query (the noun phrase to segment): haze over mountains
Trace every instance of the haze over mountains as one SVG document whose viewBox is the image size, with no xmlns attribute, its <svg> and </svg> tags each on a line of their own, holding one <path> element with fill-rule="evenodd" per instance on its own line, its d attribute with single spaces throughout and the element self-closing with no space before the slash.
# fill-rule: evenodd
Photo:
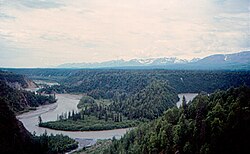
<svg viewBox="0 0 250 154">
<path fill-rule="evenodd" d="M 58 68 L 154 68 L 177 69 L 233 69 L 231 70 L 238 69 L 249 70 L 250 68 L 250 51 L 244 51 L 240 52 L 231 54 L 219 54 L 211 55 L 201 59 L 197 58 L 195 58 L 191 60 L 181 59 L 174 57 L 167 58 L 167 57 L 159 58 L 137 59 L 133 59 L 128 61 L 122 60 L 124 59 L 118 60 L 113 60 L 104 62 L 88 63 L 82 62 L 84 63 L 67 63 L 59 65 Z"/>
</svg>

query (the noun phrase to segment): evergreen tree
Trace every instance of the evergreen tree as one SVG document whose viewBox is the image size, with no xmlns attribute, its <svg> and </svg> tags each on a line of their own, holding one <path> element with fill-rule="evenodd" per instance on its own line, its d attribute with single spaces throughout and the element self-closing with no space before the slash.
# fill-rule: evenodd
<svg viewBox="0 0 250 154">
<path fill-rule="evenodd" d="M 38 124 L 39 126 L 42 122 L 42 120 L 41 116 L 38 116 Z"/>
</svg>

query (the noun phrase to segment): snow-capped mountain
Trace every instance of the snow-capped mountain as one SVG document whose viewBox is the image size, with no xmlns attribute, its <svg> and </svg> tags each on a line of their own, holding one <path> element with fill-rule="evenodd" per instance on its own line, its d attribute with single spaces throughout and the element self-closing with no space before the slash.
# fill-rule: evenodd
<svg viewBox="0 0 250 154">
<path fill-rule="evenodd" d="M 134 67 L 153 68 L 174 69 L 245 69 L 250 70 L 250 51 L 244 51 L 242 52 L 230 54 L 219 54 L 211 55 L 201 59 L 199 58 L 195 58 L 191 60 L 181 59 L 174 57 L 153 58 L 141 59 L 133 59 L 126 61 L 122 59 L 118 60 L 114 60 L 103 62 L 97 63 L 99 62 L 93 63 L 72 63 L 62 64 L 57 67 L 62 68 L 119 68 L 130 67 L 128 68 Z"/>
<path fill-rule="evenodd" d="M 57 67 L 62 68 L 94 68 L 111 67 L 121 67 L 130 66 L 128 67 L 135 66 L 155 66 L 162 65 L 175 64 L 179 64 L 188 63 L 189 61 L 184 59 L 174 58 L 176 57 L 172 57 L 170 58 L 157 58 L 139 59 L 133 59 L 126 61 L 122 59 L 120 60 L 113 60 L 104 62 L 96 63 L 70 63 L 62 64 Z"/>
<path fill-rule="evenodd" d="M 197 62 L 201 64 L 220 64 L 233 63 L 237 63 L 241 64 L 248 63 L 250 62 L 250 51 L 244 51 L 242 52 L 230 54 L 219 54 L 208 56 L 198 61 Z"/>
</svg>

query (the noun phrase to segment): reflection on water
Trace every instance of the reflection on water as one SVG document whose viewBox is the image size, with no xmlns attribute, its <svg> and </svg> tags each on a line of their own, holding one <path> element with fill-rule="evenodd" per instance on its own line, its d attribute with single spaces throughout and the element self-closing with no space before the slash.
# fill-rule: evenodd
<svg viewBox="0 0 250 154">
<path fill-rule="evenodd" d="M 59 115 L 66 112 L 74 110 L 76 111 L 77 109 L 77 105 L 81 97 L 81 95 L 61 94 L 57 94 L 56 97 L 58 99 L 57 103 L 49 105 L 47 105 L 39 107 L 36 111 L 32 111 L 21 115 L 17 117 L 24 125 L 28 131 L 32 133 L 35 131 L 37 135 L 43 134 L 46 130 L 49 135 L 50 133 L 57 134 L 61 134 L 67 135 L 72 138 L 79 138 L 100 139 L 105 139 L 114 137 L 119 138 L 126 133 L 129 129 L 130 128 L 124 129 L 109 130 L 101 131 L 82 131 L 84 132 L 78 131 L 61 131 L 44 128 L 38 127 L 38 116 L 41 115 L 43 122 L 49 121 L 53 121 L 57 119 L 57 115 Z"/>
</svg>

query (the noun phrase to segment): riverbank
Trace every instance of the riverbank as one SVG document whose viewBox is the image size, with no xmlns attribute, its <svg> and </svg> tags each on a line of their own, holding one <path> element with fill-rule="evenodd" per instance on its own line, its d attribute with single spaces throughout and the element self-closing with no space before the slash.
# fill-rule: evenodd
<svg viewBox="0 0 250 154">
<path fill-rule="evenodd" d="M 25 113 L 21 115 L 17 116 L 17 117 L 24 125 L 27 130 L 32 133 L 34 132 L 38 135 L 42 135 L 46 130 L 48 134 L 60 134 L 67 135 L 73 139 L 78 138 L 99 139 L 108 139 L 114 137 L 119 138 L 125 134 L 126 132 L 130 130 L 130 128 L 119 129 L 100 131 L 62 131 L 50 129 L 46 128 L 38 127 L 38 116 L 40 115 L 42 119 L 43 122 L 51 121 L 55 121 L 57 119 L 57 115 L 59 115 L 66 112 L 74 110 L 78 110 L 77 105 L 82 95 L 60 94 L 56 94 L 57 101 L 55 104 L 47 105 L 38 107 L 37 110 Z M 53 106 L 53 105 L 57 105 L 58 106 Z"/>
<path fill-rule="evenodd" d="M 54 121 L 57 119 L 57 115 L 66 112 L 74 110 L 78 110 L 77 105 L 82 95 L 60 94 L 56 94 L 57 102 L 54 104 L 46 105 L 38 107 L 37 110 L 28 112 L 18 116 L 17 117 L 24 125 L 27 130 L 32 133 L 36 131 L 36 135 L 40 135 L 44 133 L 45 131 L 49 134 L 61 134 L 69 136 L 69 137 L 74 139 L 79 138 L 83 140 L 87 140 L 92 139 L 90 140 L 107 139 L 111 139 L 114 137 L 118 139 L 122 137 L 125 133 L 129 131 L 134 128 L 127 128 L 110 130 L 96 131 L 63 131 L 50 129 L 46 128 L 38 127 L 38 116 L 40 115 L 42 118 L 43 122 L 50 121 Z M 80 148 L 83 148 L 80 144 L 79 145 Z"/>
</svg>

